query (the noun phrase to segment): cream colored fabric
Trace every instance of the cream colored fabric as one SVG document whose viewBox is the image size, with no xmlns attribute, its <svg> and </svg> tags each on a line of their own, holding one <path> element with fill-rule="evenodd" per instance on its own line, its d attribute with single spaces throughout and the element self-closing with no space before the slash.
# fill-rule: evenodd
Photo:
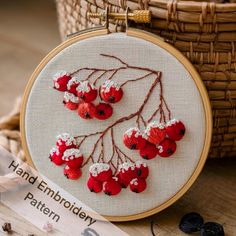
<svg viewBox="0 0 236 236">
<path fill-rule="evenodd" d="M 163 49 L 143 40 L 131 37 L 121 33 L 95 37 L 72 45 L 62 51 L 48 63 L 46 67 L 42 70 L 34 84 L 27 103 L 26 122 L 26 131 L 27 141 L 32 159 L 39 171 L 83 202 L 101 214 L 113 216 L 120 216 L 140 213 L 158 206 L 175 195 L 191 176 L 198 162 L 204 144 L 205 126 L 204 110 L 198 90 L 194 82 L 182 64 Z M 114 105 L 114 113 L 111 119 L 102 122 L 97 120 L 85 121 L 78 117 L 76 113 L 65 109 L 62 103 L 64 94 L 52 89 L 52 76 L 59 70 L 65 70 L 70 72 L 82 67 L 113 68 L 121 65 L 116 61 L 101 57 L 99 53 L 105 53 L 117 56 L 132 65 L 152 68 L 163 72 L 164 94 L 174 116 L 186 124 L 187 131 L 184 139 L 177 143 L 178 147 L 175 155 L 171 159 L 156 158 L 147 162 L 150 169 L 150 175 L 147 181 L 148 185 L 146 192 L 136 194 L 128 190 L 123 190 L 118 196 L 110 197 L 102 193 L 96 194 L 89 192 L 86 186 L 86 182 L 88 174 L 88 164 L 83 170 L 83 176 L 77 181 L 69 181 L 63 175 L 63 167 L 57 167 L 50 163 L 48 159 L 49 150 L 55 143 L 55 136 L 64 132 L 68 132 L 75 136 L 81 134 L 90 133 L 104 128 L 119 118 L 136 111 L 142 102 L 151 84 L 152 79 L 129 84 L 124 89 L 124 96 L 121 102 Z M 138 152 L 127 150 L 122 144 L 122 135 L 124 131 L 135 124 L 133 119 L 114 128 L 116 143 L 135 160 L 140 159 Z M 140 72 L 127 70 L 116 75 L 115 81 L 122 81 L 140 76 Z M 156 89 L 145 110 L 145 118 L 152 112 L 157 105 L 159 91 Z M 86 155 L 91 150 L 94 140 L 90 139 L 81 150 Z M 105 140 L 105 146 L 109 149 L 109 139 Z"/>
</svg>

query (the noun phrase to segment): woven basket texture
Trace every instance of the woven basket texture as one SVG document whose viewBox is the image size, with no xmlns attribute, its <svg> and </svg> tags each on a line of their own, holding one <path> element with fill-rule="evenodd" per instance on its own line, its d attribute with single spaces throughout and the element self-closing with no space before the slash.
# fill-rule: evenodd
<svg viewBox="0 0 236 236">
<path fill-rule="evenodd" d="M 100 12 L 109 6 L 111 12 L 124 12 L 127 6 L 130 10 L 143 9 L 150 9 L 153 17 L 151 25 L 131 25 L 152 32 L 162 37 L 179 50 L 192 62 L 200 74 L 208 91 L 212 107 L 214 119 L 214 130 L 210 157 L 229 157 L 236 156 L 236 112 L 235 108 L 236 102 L 236 3 L 197 2 L 183 1 L 149 0 L 134 0 L 130 1 L 120 0 L 57 0 L 57 6 L 59 22 L 59 26 L 62 39 L 66 39 L 66 35 L 88 28 L 102 24 L 99 19 L 89 19 L 88 12 Z M 120 21 L 111 21 L 110 27 L 112 31 L 124 31 L 124 24 Z"/>
</svg>

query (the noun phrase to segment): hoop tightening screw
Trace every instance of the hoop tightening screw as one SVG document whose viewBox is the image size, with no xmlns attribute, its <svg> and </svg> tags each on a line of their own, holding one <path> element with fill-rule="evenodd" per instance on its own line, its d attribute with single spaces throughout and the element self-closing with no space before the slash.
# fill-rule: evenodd
<svg viewBox="0 0 236 236">
<path fill-rule="evenodd" d="M 127 16 L 129 21 L 130 19 L 136 23 L 150 23 L 151 21 L 151 11 L 147 10 L 133 10 L 135 11 L 126 14 L 124 13 L 108 13 L 108 19 L 122 20 L 126 20 Z M 97 13 L 93 13 L 89 12 L 88 15 L 91 18 L 98 18 L 104 21 L 106 20 L 106 12 Z"/>
</svg>

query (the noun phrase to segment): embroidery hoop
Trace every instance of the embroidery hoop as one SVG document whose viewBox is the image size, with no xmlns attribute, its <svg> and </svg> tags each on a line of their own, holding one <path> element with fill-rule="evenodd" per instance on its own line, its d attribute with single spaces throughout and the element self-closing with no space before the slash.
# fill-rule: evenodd
<svg viewBox="0 0 236 236">
<path fill-rule="evenodd" d="M 209 100 L 208 95 L 201 79 L 191 63 L 178 51 L 174 48 L 165 42 L 160 38 L 150 33 L 135 29 L 131 28 L 127 28 L 126 33 L 129 36 L 135 37 L 152 43 L 164 49 L 178 59 L 186 69 L 189 73 L 194 81 L 196 86 L 198 89 L 201 96 L 205 114 L 205 122 L 206 126 L 205 137 L 205 141 L 203 149 L 197 165 L 194 171 L 188 180 L 176 194 L 162 204 L 150 210 L 137 214 L 121 216 L 105 216 L 108 220 L 113 221 L 127 221 L 139 219 L 152 215 L 161 211 L 171 205 L 176 201 L 189 189 L 196 179 L 200 173 L 203 167 L 207 157 L 210 146 L 211 141 L 212 127 L 212 119 L 211 108 Z M 27 160 L 33 167 L 35 167 L 29 151 L 29 149 L 26 138 L 25 123 L 26 107 L 30 92 L 33 85 L 39 73 L 50 60 L 62 50 L 77 42 L 91 38 L 97 36 L 103 36 L 109 34 L 109 31 L 106 25 L 105 26 L 87 30 L 81 32 L 61 44 L 48 54 L 39 65 L 34 72 L 31 77 L 24 93 L 21 111 L 21 118 L 20 123 L 22 138 L 22 142 L 24 150 L 26 154 Z"/>
</svg>

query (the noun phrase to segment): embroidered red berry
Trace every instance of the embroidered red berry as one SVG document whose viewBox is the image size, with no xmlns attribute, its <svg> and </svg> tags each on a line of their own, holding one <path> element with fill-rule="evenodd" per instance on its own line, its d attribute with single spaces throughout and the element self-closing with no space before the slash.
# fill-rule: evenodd
<svg viewBox="0 0 236 236">
<path fill-rule="evenodd" d="M 64 71 L 59 71 L 61 72 L 56 73 L 53 77 L 54 88 L 58 90 L 59 91 L 67 91 L 67 85 L 68 81 L 72 78 L 71 77 L 68 73 Z"/>
<path fill-rule="evenodd" d="M 69 167 L 73 169 L 77 169 L 80 168 L 83 162 L 83 158 L 84 159 L 82 154 L 81 154 L 80 150 L 75 148 L 73 148 L 65 150 L 64 155 L 63 153 L 62 159 Z"/>
<path fill-rule="evenodd" d="M 141 157 L 147 160 L 148 160 L 152 159 L 156 157 L 158 153 L 158 149 L 157 149 L 156 145 L 155 145 L 151 143 L 147 142 L 144 148 L 140 149 L 139 153 Z"/>
<path fill-rule="evenodd" d="M 130 183 L 130 189 L 132 192 L 139 193 L 143 192 L 146 188 L 147 187 L 146 180 L 142 178 L 135 178 L 131 180 Z"/>
<path fill-rule="evenodd" d="M 84 101 L 85 102 L 91 102 L 95 100 L 97 96 L 97 89 L 91 84 L 87 81 L 82 81 L 84 82 L 79 82 L 81 83 L 77 86 L 76 91 L 77 89 L 77 94 L 78 98 Z"/>
<path fill-rule="evenodd" d="M 70 93 L 72 93 L 77 96 L 77 90 L 76 90 L 79 84 L 80 84 L 80 80 L 76 77 L 73 77 L 68 81 L 67 86 L 67 91 Z"/>
<path fill-rule="evenodd" d="M 90 174 L 91 177 L 100 182 L 104 182 L 112 178 L 112 171 L 109 164 L 105 163 L 94 163 L 94 164 L 90 166 L 89 170 Z"/>
<path fill-rule="evenodd" d="M 58 147 L 53 147 L 50 151 L 50 155 L 49 157 L 51 161 L 55 164 L 59 166 L 65 163 L 64 162 L 62 159 L 63 152 L 62 154 L 58 149 Z"/>
<path fill-rule="evenodd" d="M 118 179 L 118 181 L 121 187 L 123 188 L 127 188 L 129 185 L 130 181 L 126 179 L 121 177 L 120 173 L 119 172 L 116 176 Z"/>
<path fill-rule="evenodd" d="M 144 134 L 142 134 L 140 130 L 138 128 L 134 127 L 135 128 L 131 128 L 126 131 L 123 136 L 123 141 L 125 145 L 125 146 L 132 150 L 138 149 L 139 150 L 145 147 L 146 143 L 146 139 L 144 138 Z"/>
<path fill-rule="evenodd" d="M 70 168 L 67 164 L 64 169 L 64 174 L 68 179 L 75 180 L 80 178 L 82 174 L 81 168 L 80 170 L 79 168 L 77 169 Z"/>
<path fill-rule="evenodd" d="M 78 96 L 77 98 L 74 94 L 66 92 L 64 94 L 64 98 L 63 102 L 65 106 L 66 107 L 71 110 L 76 110 L 78 107 L 78 101 L 79 103 Z"/>
<path fill-rule="evenodd" d="M 58 148 L 59 152 L 63 153 L 66 149 L 75 148 L 76 146 L 76 140 L 71 135 L 67 133 L 63 133 L 63 134 L 57 136 L 57 140 L 56 144 Z"/>
<path fill-rule="evenodd" d="M 102 191 L 103 187 L 103 186 L 102 182 L 100 182 L 91 177 L 90 176 L 87 182 L 87 186 L 91 192 L 93 192 L 98 193 Z"/>
<path fill-rule="evenodd" d="M 158 145 L 157 149 L 158 147 L 158 155 L 162 157 L 169 157 L 175 153 L 177 146 L 175 142 L 175 141 L 172 140 L 168 138 L 166 138 Z"/>
<path fill-rule="evenodd" d="M 146 179 L 148 177 L 149 173 L 149 169 L 146 163 L 145 163 L 141 161 L 136 161 L 135 164 L 135 169 L 136 173 L 139 178 L 143 178 Z"/>
<path fill-rule="evenodd" d="M 99 103 L 96 107 L 95 117 L 100 120 L 104 120 L 107 119 L 112 116 L 113 110 L 113 109 L 110 104 L 103 103 Z"/>
<path fill-rule="evenodd" d="M 120 181 L 124 182 L 124 184 L 129 183 L 133 178 L 137 177 L 135 169 L 135 165 L 133 163 L 125 162 L 121 164 L 118 167 L 118 173 Z"/>
<path fill-rule="evenodd" d="M 166 128 L 166 132 L 169 138 L 175 141 L 178 141 L 182 139 L 185 133 L 185 128 L 184 124 L 180 121 L 175 119 L 173 119 L 168 122 L 167 121 Z"/>
<path fill-rule="evenodd" d="M 107 181 L 103 183 L 103 192 L 106 194 L 110 196 L 117 195 L 119 192 L 120 194 L 121 188 L 121 187 L 118 181 L 118 178 L 117 177 L 113 177 Z"/>
<path fill-rule="evenodd" d="M 147 139 L 149 142 L 157 145 L 158 144 L 165 138 L 166 134 L 165 125 L 157 122 L 151 122 L 147 127 L 145 132 L 147 136 Z"/>
<path fill-rule="evenodd" d="M 95 108 L 94 104 L 85 102 L 81 102 L 80 104 L 79 102 L 78 109 L 78 114 L 81 118 L 86 119 L 90 119 L 94 118 L 96 111 L 96 106 Z"/>
<path fill-rule="evenodd" d="M 100 95 L 101 99 L 105 101 L 106 102 L 112 103 L 116 103 L 120 101 L 123 95 L 123 91 L 119 84 L 111 80 L 108 80 L 101 86 L 100 91 Z"/>
</svg>

